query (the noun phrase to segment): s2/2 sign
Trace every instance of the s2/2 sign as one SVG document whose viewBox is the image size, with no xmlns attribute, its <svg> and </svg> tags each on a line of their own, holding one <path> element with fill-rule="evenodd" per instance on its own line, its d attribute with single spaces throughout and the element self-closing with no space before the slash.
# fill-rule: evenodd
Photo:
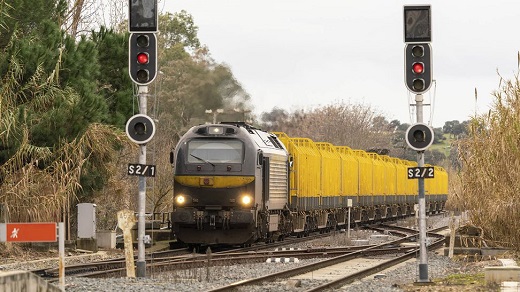
<svg viewBox="0 0 520 292">
<path fill-rule="evenodd" d="M 411 167 L 407 169 L 407 175 L 408 179 L 428 178 L 434 178 L 434 167 Z"/>
</svg>

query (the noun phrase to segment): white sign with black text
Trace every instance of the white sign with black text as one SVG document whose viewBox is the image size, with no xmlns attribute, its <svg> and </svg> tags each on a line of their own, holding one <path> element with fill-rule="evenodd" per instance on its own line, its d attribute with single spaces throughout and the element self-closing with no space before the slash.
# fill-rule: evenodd
<svg viewBox="0 0 520 292">
<path fill-rule="evenodd" d="M 409 167 L 407 171 L 407 175 L 408 179 L 428 178 L 434 178 L 434 167 Z"/>
<path fill-rule="evenodd" d="M 156 165 L 133 164 L 128 164 L 128 170 L 127 174 L 129 175 L 144 176 L 151 177 L 155 177 L 156 171 Z"/>
</svg>

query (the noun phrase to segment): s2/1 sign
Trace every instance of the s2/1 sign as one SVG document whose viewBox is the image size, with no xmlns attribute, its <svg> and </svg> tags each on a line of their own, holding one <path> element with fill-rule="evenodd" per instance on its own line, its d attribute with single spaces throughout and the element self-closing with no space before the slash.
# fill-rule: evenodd
<svg viewBox="0 0 520 292">
<path fill-rule="evenodd" d="M 128 164 L 128 170 L 127 174 L 130 175 L 144 176 L 151 177 L 155 177 L 156 171 L 156 165 L 133 164 Z"/>
</svg>

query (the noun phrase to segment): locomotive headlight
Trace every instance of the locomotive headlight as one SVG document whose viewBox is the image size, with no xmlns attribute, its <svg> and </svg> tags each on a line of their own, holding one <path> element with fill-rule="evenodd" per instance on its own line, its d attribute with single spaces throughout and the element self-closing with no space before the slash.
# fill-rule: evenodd
<svg viewBox="0 0 520 292">
<path fill-rule="evenodd" d="M 177 204 L 178 205 L 182 205 L 186 202 L 186 198 L 182 195 L 179 195 L 175 197 L 175 201 Z"/>
<path fill-rule="evenodd" d="M 215 134 L 220 135 L 218 134 L 223 134 L 224 130 L 224 127 L 220 126 L 212 126 L 208 127 L 209 134 Z"/>
<path fill-rule="evenodd" d="M 245 195 L 241 197 L 240 201 L 242 204 L 243 205 L 247 206 L 251 204 L 253 200 L 253 198 L 249 195 Z"/>
</svg>

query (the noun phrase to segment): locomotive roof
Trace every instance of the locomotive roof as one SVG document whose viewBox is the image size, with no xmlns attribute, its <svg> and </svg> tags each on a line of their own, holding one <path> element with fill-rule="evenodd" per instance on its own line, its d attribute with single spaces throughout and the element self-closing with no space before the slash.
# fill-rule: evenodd
<svg viewBox="0 0 520 292">
<path fill-rule="evenodd" d="M 287 151 L 285 147 L 281 141 L 272 133 L 262 130 L 244 122 L 220 122 L 220 124 L 225 125 L 231 125 L 246 130 L 250 135 L 253 141 L 261 148 L 279 149 L 282 150 Z"/>
</svg>

